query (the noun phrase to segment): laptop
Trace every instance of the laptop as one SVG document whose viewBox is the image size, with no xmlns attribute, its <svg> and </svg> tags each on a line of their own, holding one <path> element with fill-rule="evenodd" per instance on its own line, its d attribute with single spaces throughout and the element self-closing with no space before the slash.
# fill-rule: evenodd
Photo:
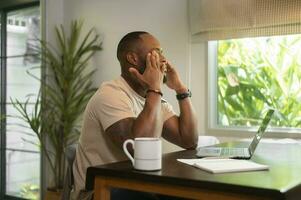
<svg viewBox="0 0 301 200">
<path fill-rule="evenodd" d="M 250 159 L 252 156 L 256 148 L 266 129 L 269 123 L 274 112 L 274 110 L 273 109 L 269 109 L 262 122 L 258 130 L 248 148 L 244 147 L 222 147 L 214 146 L 200 147 L 197 149 L 197 153 L 196 156 L 199 157 L 222 157 L 229 158 L 246 159 Z"/>
</svg>

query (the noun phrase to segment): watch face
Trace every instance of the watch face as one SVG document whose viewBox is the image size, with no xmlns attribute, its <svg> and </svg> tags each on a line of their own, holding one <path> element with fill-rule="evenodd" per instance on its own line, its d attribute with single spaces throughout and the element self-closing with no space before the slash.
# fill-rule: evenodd
<svg viewBox="0 0 301 200">
<path fill-rule="evenodd" d="M 188 97 L 191 97 L 192 95 L 190 90 L 189 90 L 185 93 L 177 94 L 176 96 L 178 100 L 180 100 L 184 99 Z"/>
</svg>

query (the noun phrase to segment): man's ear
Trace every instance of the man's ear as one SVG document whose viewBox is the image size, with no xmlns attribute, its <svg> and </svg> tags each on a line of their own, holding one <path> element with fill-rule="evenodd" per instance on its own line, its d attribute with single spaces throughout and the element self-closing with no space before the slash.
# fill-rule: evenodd
<svg viewBox="0 0 301 200">
<path fill-rule="evenodd" d="M 139 65 L 138 64 L 138 57 L 136 53 L 132 52 L 128 52 L 126 55 L 126 58 L 129 63 L 135 66 Z"/>
</svg>

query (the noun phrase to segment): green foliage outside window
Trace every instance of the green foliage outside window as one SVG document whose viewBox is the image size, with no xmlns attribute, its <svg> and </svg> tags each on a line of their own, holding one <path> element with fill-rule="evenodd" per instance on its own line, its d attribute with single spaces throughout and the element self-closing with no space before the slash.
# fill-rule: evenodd
<svg viewBox="0 0 301 200">
<path fill-rule="evenodd" d="M 34 184 L 30 183 L 27 183 L 23 184 L 21 188 L 20 195 L 23 198 L 28 199 L 35 200 L 39 199 L 40 192 L 40 188 L 39 187 L 41 186 Z"/>
<path fill-rule="evenodd" d="M 270 106 L 279 111 L 274 115 L 271 125 L 278 127 L 301 127 L 301 39 L 301 35 L 293 35 L 289 36 L 268 37 L 239 39 L 218 41 L 218 85 L 217 89 L 218 95 L 218 124 L 226 126 L 257 126 Z"/>
</svg>

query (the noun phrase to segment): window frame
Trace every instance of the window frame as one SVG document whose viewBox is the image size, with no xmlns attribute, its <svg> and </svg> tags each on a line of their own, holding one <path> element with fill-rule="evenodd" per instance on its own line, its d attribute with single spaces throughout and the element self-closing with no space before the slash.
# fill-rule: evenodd
<svg viewBox="0 0 301 200">
<path fill-rule="evenodd" d="M 217 69 L 218 65 L 217 60 L 217 56 L 218 41 L 207 41 L 207 78 L 208 76 L 207 82 L 208 86 L 207 87 L 207 115 L 206 132 L 210 135 L 221 137 L 229 138 L 233 137 L 238 138 L 242 138 L 253 137 L 255 132 L 257 132 L 258 126 L 250 127 L 244 127 L 226 126 L 218 125 L 217 122 L 217 85 Z M 267 127 L 265 138 L 286 138 L 301 139 L 301 128 L 287 128 Z"/>
<path fill-rule="evenodd" d="M 0 102 L 0 114 L 6 114 L 6 95 L 7 79 L 6 74 L 7 60 L 6 62 L 7 54 L 6 50 L 7 48 L 7 14 L 8 12 L 20 9 L 33 7 L 41 5 L 39 0 L 8 0 L 2 2 L 0 7 L 1 27 L 1 38 L 0 70 L 0 95 L 1 93 Z M 9 200 L 25 200 L 24 198 L 8 195 L 6 193 L 6 119 L 2 119 L 0 123 L 0 145 L 1 149 L 0 154 L 1 159 L 0 162 L 0 199 Z M 41 169 L 40 176 L 40 196 L 42 200 L 43 183 L 42 168 L 42 153 L 40 153 L 40 165 Z M 43 28 L 41 25 L 41 33 Z M 41 78 L 43 73 L 41 70 Z M 24 152 L 28 152 L 26 149 Z M 42 9 L 40 6 L 40 10 Z"/>
</svg>

